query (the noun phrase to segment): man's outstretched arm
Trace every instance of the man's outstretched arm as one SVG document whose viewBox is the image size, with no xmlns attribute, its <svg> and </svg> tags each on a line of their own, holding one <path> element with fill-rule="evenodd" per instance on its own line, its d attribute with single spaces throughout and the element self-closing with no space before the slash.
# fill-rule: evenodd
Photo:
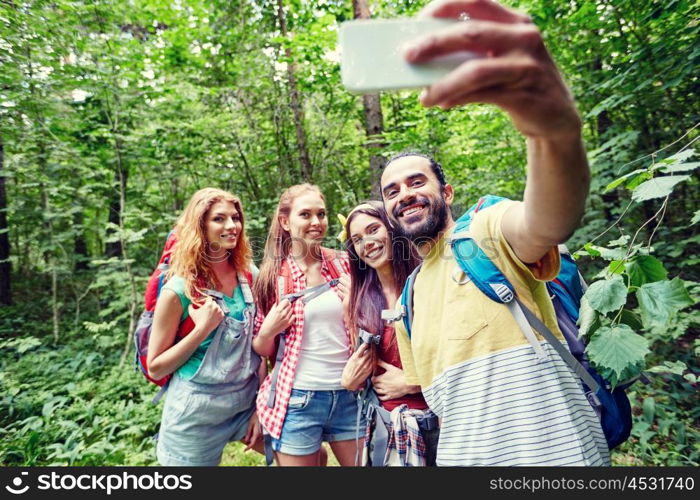
<svg viewBox="0 0 700 500">
<path fill-rule="evenodd" d="M 544 44 L 540 32 L 527 15 L 502 6 L 491 0 L 450 0 L 430 3 L 420 15 L 426 16 L 456 18 L 466 13 L 470 19 L 419 41 L 405 52 L 409 62 L 424 62 L 434 57 L 456 51 L 467 50 L 481 53 L 484 57 L 466 62 L 424 91 L 420 99 L 424 106 L 439 106 L 446 109 L 473 102 L 493 103 L 505 110 L 518 130 L 526 137 L 528 154 L 528 174 L 523 204 L 516 205 L 504 216 L 502 229 L 506 239 L 520 259 L 527 263 L 536 262 L 553 246 L 567 239 L 580 221 L 589 187 L 589 171 L 581 135 L 581 121 L 568 88 Z"/>
</svg>

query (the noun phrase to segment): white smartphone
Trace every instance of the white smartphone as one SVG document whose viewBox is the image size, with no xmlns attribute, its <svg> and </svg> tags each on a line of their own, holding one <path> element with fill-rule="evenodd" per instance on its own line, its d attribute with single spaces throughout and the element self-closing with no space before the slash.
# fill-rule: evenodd
<svg viewBox="0 0 700 500">
<path fill-rule="evenodd" d="M 369 93 L 386 90 L 409 89 L 424 87 L 433 83 L 467 60 L 480 56 L 472 52 L 462 51 L 439 57 L 423 64 L 411 64 L 406 61 L 403 54 L 408 43 L 462 21 L 447 19 L 407 19 L 375 20 L 371 19 L 348 21 L 341 24 L 339 35 L 341 55 L 341 77 L 343 85 L 352 93 Z"/>
</svg>

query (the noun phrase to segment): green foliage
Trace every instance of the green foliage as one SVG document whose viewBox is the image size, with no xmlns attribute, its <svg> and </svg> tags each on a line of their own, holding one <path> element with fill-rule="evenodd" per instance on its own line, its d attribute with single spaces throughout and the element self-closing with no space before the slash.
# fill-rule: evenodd
<svg viewBox="0 0 700 500">
<path fill-rule="evenodd" d="M 642 315 L 642 319 L 646 328 L 650 329 L 667 327 L 678 310 L 693 304 L 693 302 L 683 284 L 679 278 L 676 278 L 671 281 L 666 280 L 642 285 L 637 292 L 637 296 Z"/>
<path fill-rule="evenodd" d="M 139 1 L 32 0 L 25 2 L 0 2 L 0 134 L 5 153 L 1 174 L 6 183 L 15 305 L 0 309 L 0 383 L 4 394 L 0 408 L 0 451 L 4 464 L 140 465 L 153 463 L 153 441 L 160 411 L 148 402 L 155 390 L 128 366 L 129 329 L 140 306 L 140 296 L 169 231 L 193 191 L 210 185 L 236 192 L 243 202 L 247 231 L 258 263 L 272 212 L 282 189 L 303 179 L 287 69 L 293 67 L 303 111 L 313 181 L 324 190 L 331 219 L 370 194 L 368 142 L 378 144 L 377 153 L 386 156 L 407 150 L 427 152 L 441 162 L 456 193 L 455 214 L 486 192 L 520 199 L 525 185 L 526 144 L 501 110 L 483 104 L 446 111 L 421 108 L 413 91 L 381 94 L 384 130 L 375 137 L 365 136 L 363 100 L 341 88 L 336 42 L 338 23 L 353 17 L 351 2 L 284 1 L 289 36 L 280 36 L 276 1 Z M 687 0 L 637 2 L 526 0 L 506 2 L 531 13 L 569 84 L 581 112 L 592 175 L 590 201 L 581 226 L 569 243 L 591 284 L 581 306 L 580 332 L 588 338 L 591 361 L 615 382 L 646 372 L 653 383 L 633 385 L 630 394 L 635 413 L 634 437 L 613 456 L 618 464 L 698 464 L 698 325 L 700 243 L 697 176 L 700 103 L 697 86 L 700 4 Z M 426 2 L 380 2 L 369 2 L 375 17 L 413 16 Z M 260 458 L 233 445 L 226 449 L 225 464 L 260 464 Z M 328 244 L 339 229 L 330 225 Z"/>
<path fill-rule="evenodd" d="M 612 327 L 601 327 L 596 331 L 587 347 L 587 352 L 595 364 L 610 370 L 614 373 L 614 379 L 619 380 L 639 363 L 649 353 L 648 340 L 637 334 L 627 324 L 619 324 Z"/>
<path fill-rule="evenodd" d="M 588 303 L 592 309 L 604 314 L 618 309 L 625 304 L 627 296 L 627 289 L 622 278 L 618 275 L 614 275 L 609 280 L 601 280 L 594 283 L 588 288 L 585 295 Z"/>
<path fill-rule="evenodd" d="M 0 385 L 5 395 L 0 403 L 0 422 L 2 437 L 0 444 L 0 461 L 5 465 L 154 465 L 153 439 L 161 411 L 149 403 L 155 391 L 132 366 L 121 368 L 116 366 L 114 357 L 102 355 L 113 347 L 113 336 L 107 344 L 94 337 L 89 337 L 59 348 L 40 347 L 32 356 L 24 356 L 19 345 L 4 345 L 0 373 Z"/>
</svg>

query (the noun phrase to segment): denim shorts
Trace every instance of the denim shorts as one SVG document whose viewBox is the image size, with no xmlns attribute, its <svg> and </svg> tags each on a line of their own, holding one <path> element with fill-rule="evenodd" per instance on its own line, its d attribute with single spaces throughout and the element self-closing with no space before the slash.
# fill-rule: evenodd
<svg viewBox="0 0 700 500">
<path fill-rule="evenodd" d="M 312 454 L 320 449 L 322 441 L 332 442 L 358 439 L 357 416 L 357 403 L 354 394 L 346 389 L 317 391 L 292 389 L 280 439 L 272 438 L 272 447 L 274 451 L 279 451 L 286 454 L 299 456 Z M 365 426 L 365 421 L 363 417 L 360 422 L 359 433 L 359 438 L 362 439 Z"/>
</svg>

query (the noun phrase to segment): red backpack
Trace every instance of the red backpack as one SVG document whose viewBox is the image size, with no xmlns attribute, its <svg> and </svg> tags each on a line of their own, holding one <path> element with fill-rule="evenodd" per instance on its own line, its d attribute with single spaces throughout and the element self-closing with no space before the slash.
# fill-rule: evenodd
<svg viewBox="0 0 700 500">
<path fill-rule="evenodd" d="M 171 376 L 170 374 L 160 379 L 154 379 L 149 375 L 147 363 L 148 347 L 153 322 L 154 310 L 162 288 L 166 280 L 166 276 L 170 266 L 171 255 L 177 240 L 175 233 L 171 231 L 168 235 L 158 264 L 148 280 L 144 296 L 144 310 L 133 333 L 136 351 L 136 364 L 147 380 L 161 387 L 167 384 Z M 194 327 L 194 323 L 188 316 L 180 325 L 176 337 L 175 343 L 189 333 Z"/>
<path fill-rule="evenodd" d="M 144 310 L 133 333 L 136 351 L 136 365 L 148 381 L 164 388 L 173 374 L 167 375 L 160 379 L 155 379 L 149 376 L 147 363 L 148 347 L 153 322 L 154 310 L 159 296 L 166 279 L 167 273 L 170 267 L 171 257 L 177 240 L 174 230 L 168 234 L 158 265 L 148 280 L 144 296 Z M 174 343 L 178 342 L 193 330 L 195 325 L 189 315 L 180 323 Z M 248 269 L 244 273 L 248 283 L 252 285 L 252 273 Z M 158 400 L 163 391 L 155 398 Z"/>
</svg>

